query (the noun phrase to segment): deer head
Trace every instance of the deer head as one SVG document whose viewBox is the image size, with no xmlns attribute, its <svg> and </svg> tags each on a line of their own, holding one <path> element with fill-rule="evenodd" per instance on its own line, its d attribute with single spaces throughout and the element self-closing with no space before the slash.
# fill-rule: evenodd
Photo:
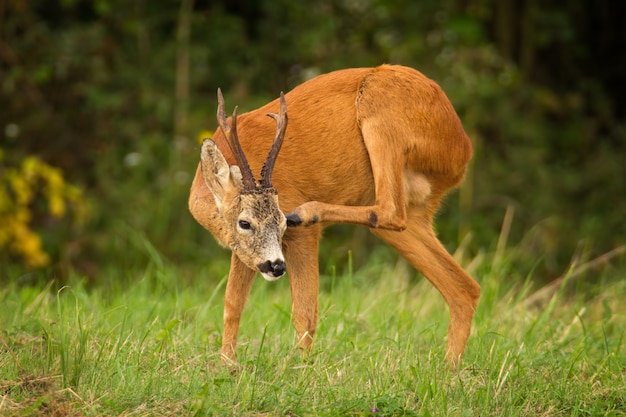
<svg viewBox="0 0 626 417">
<path fill-rule="evenodd" d="M 231 126 L 228 125 L 224 110 L 224 102 L 221 90 L 218 89 L 218 101 L 217 120 L 237 164 L 230 166 L 216 144 L 210 139 L 204 139 L 201 151 L 201 167 L 204 180 L 214 197 L 220 221 L 220 243 L 230 248 L 247 266 L 260 272 L 266 280 L 274 281 L 285 273 L 286 267 L 282 249 L 282 237 L 286 229 L 286 218 L 279 208 L 277 190 L 273 188 L 271 180 L 275 162 L 283 141 L 287 124 L 286 102 L 282 92 L 280 98 L 280 114 L 267 114 L 276 120 L 277 126 L 275 138 L 262 169 L 260 182 L 255 179 L 240 144 L 237 133 L 237 106 L 232 113 Z"/>
</svg>

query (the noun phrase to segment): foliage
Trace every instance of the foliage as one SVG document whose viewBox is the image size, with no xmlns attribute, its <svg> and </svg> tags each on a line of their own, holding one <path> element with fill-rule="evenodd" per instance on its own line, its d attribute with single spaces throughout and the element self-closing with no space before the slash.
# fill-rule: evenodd
<svg viewBox="0 0 626 417">
<path fill-rule="evenodd" d="M 625 415 L 624 264 L 614 261 L 623 250 L 626 208 L 624 75 L 626 35 L 620 3 L 573 0 L 564 5 L 533 1 L 459 0 L 245 0 L 235 1 L 9 0 L 0 2 L 0 220 L 1 302 L 0 411 L 3 415 L 210 415 L 224 413 L 242 415 Z M 438 221 L 439 232 L 483 289 L 463 368 L 457 373 L 444 368 L 445 305 L 433 289 L 373 239 L 365 228 L 338 225 L 328 229 L 322 250 L 321 321 L 312 360 L 302 360 L 294 351 L 287 280 L 255 286 L 242 322 L 239 372 L 221 367 L 218 354 L 228 256 L 186 212 L 188 189 L 198 161 L 198 136 L 215 127 L 215 90 L 221 86 L 228 102 L 250 110 L 316 74 L 346 67 L 379 65 L 382 61 L 413 66 L 442 84 L 475 144 L 475 159 L 462 189 L 450 198 Z M 529 294 L 542 280 L 560 275 L 561 290 L 544 299 Z M 24 274 L 24 261 L 32 266 L 66 264 L 65 268 L 44 268 L 40 275 Z M 618 246 L 615 250 L 563 276 L 562 271 Z M 596 272 L 611 259 L 616 267 Z"/>
<path fill-rule="evenodd" d="M 124 2 L 120 0 L 3 2 L 0 8 L 0 128 L 4 128 L 3 150 L 14 161 L 34 156 L 62 170 L 70 183 L 80 185 L 94 205 L 92 216 L 69 256 L 67 246 L 59 239 L 50 251 L 55 259 L 71 259 L 72 266 L 95 277 L 99 269 L 111 263 L 133 267 L 148 260 L 127 235 L 129 229 L 148 238 L 165 256 L 183 263 L 199 263 L 224 254 L 186 212 L 186 194 L 198 160 L 197 133 L 214 128 L 215 90 L 221 86 L 229 101 L 249 110 L 319 73 L 345 67 L 377 65 L 385 61 L 413 66 L 439 82 L 452 100 L 476 148 L 473 170 L 460 194 L 452 198 L 442 213 L 438 232 L 454 247 L 470 234 L 474 253 L 495 245 L 503 211 L 516 209 L 510 238 L 525 243 L 525 263 L 542 259 L 537 278 L 559 275 L 581 247 L 592 254 L 607 251 L 622 243 L 626 232 L 621 213 L 626 209 L 623 161 L 626 156 L 624 110 L 619 104 L 625 88 L 620 80 L 625 57 L 615 53 L 625 41 L 618 6 L 577 0 L 558 8 L 548 3 L 483 0 L 462 1 L 356 0 L 290 1 L 260 0 L 196 2 L 190 1 Z M 358 227 L 333 227 L 326 234 L 331 245 L 323 245 L 323 270 L 343 264 L 351 249 L 358 267 L 368 251 L 385 252 Z"/>
<path fill-rule="evenodd" d="M 8 262 L 12 256 L 24 263 L 28 268 L 40 268 L 48 265 L 50 261 L 49 254 L 44 250 L 40 237 L 34 227 L 43 223 L 58 223 L 61 219 L 72 217 L 71 229 L 79 228 L 86 215 L 86 203 L 80 189 L 66 182 L 59 169 L 51 166 L 32 156 L 26 158 L 17 166 L 9 166 L 5 160 L 2 149 L 0 147 L 0 249 L 10 256 L 3 256 L 4 262 Z"/>
</svg>

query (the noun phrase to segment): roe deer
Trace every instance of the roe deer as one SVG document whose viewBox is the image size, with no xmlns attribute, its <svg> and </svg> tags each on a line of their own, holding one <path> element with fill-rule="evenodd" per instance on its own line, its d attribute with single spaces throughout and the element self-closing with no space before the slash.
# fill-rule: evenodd
<svg viewBox="0 0 626 417">
<path fill-rule="evenodd" d="M 449 307 L 450 317 L 446 358 L 453 365 L 458 363 L 465 349 L 480 291 L 479 285 L 458 265 L 441 244 L 433 229 L 433 218 L 446 192 L 460 183 L 472 154 L 472 146 L 453 107 L 438 85 L 416 70 L 404 66 L 383 65 L 375 68 L 346 69 L 318 76 L 298 86 L 287 94 L 256 110 L 237 116 L 236 107 L 229 125 L 225 115 L 222 95 L 218 89 L 218 129 L 212 140 L 204 140 L 201 151 L 201 159 L 190 192 L 189 207 L 194 218 L 214 235 L 219 244 L 232 249 L 231 266 L 225 292 L 223 337 L 221 355 L 225 362 L 234 361 L 240 318 L 256 272 L 271 281 L 280 278 L 288 269 L 292 298 L 292 316 L 300 348 L 309 350 L 316 330 L 318 306 L 318 246 L 323 226 L 334 223 L 350 223 L 365 226 L 393 247 L 437 288 Z M 261 172 L 261 179 L 257 181 L 252 172 Z"/>
</svg>

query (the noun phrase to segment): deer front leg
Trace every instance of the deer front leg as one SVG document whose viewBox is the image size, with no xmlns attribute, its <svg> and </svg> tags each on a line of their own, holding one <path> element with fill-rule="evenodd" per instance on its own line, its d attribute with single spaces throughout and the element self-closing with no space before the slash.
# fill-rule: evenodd
<svg viewBox="0 0 626 417">
<path fill-rule="evenodd" d="M 231 266 L 225 292 L 223 321 L 224 325 L 221 352 L 222 362 L 228 365 L 233 364 L 236 360 L 236 355 L 235 351 L 236 347 L 241 315 L 249 294 L 255 275 L 255 271 L 249 268 L 242 263 L 237 256 L 233 253 L 231 257 Z"/>
<path fill-rule="evenodd" d="M 284 250 L 290 282 L 292 298 L 292 320 L 296 331 L 297 345 L 305 354 L 310 351 L 315 333 L 317 324 L 319 280 L 318 261 L 318 247 L 320 236 L 320 227 L 315 227 L 306 229 L 290 229 L 283 240 Z"/>
</svg>

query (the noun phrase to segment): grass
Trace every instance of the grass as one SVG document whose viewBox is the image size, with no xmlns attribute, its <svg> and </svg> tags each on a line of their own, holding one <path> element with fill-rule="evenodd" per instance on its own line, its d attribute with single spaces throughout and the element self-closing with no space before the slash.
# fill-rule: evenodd
<svg viewBox="0 0 626 417">
<path fill-rule="evenodd" d="M 483 291 L 473 331 L 461 369 L 453 372 L 443 363 L 448 311 L 437 292 L 402 262 L 372 266 L 343 276 L 323 276 L 320 297 L 320 324 L 312 356 L 303 359 L 292 347 L 296 341 L 290 321 L 288 281 L 256 282 L 242 321 L 237 372 L 222 366 L 219 359 L 224 278 L 218 283 L 200 271 L 190 272 L 162 261 L 154 262 L 139 274 L 110 271 L 100 285 L 88 286 L 76 276 L 63 288 L 11 283 L 0 291 L 2 330 L 0 338 L 0 414 L 10 416 L 46 415 L 53 416 L 175 416 L 179 415 L 312 416 L 626 416 L 626 279 L 605 274 L 595 286 L 583 286 L 579 281 L 564 285 L 543 302 L 526 303 L 532 293 L 530 282 L 513 282 L 507 261 L 487 262 L 483 257 L 465 265 L 479 278 Z"/>
</svg>

